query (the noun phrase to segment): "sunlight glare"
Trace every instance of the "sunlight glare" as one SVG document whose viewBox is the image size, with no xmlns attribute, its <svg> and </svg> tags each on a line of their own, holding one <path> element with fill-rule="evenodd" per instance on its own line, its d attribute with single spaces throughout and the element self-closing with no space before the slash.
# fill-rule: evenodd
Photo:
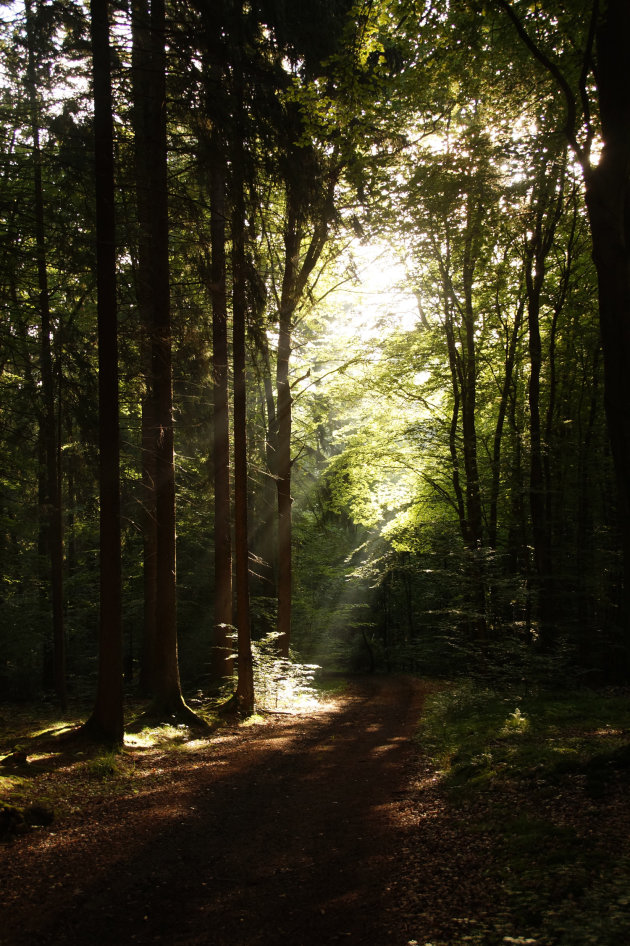
<svg viewBox="0 0 630 946">
<path fill-rule="evenodd" d="M 419 318 L 416 298 L 406 286 L 407 278 L 405 267 L 388 244 L 375 242 L 366 245 L 356 241 L 350 249 L 357 268 L 358 279 L 357 284 L 340 288 L 338 294 L 342 304 L 344 324 L 341 330 L 350 337 L 364 342 L 377 341 L 397 331 L 408 332 L 416 326 Z"/>
</svg>

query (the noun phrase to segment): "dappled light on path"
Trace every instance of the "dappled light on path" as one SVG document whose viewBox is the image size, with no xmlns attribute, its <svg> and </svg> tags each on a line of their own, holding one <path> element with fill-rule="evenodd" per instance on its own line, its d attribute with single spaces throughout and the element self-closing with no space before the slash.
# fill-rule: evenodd
<svg viewBox="0 0 630 946">
<path fill-rule="evenodd" d="M 6 927 L 3 945 L 90 942 L 96 944 L 169 942 L 175 944 L 209 943 L 215 946 L 289 943 L 299 946 L 340 942 L 398 943 L 388 888 L 398 869 L 398 841 L 391 813 L 405 785 L 405 764 L 420 708 L 422 687 L 410 678 L 372 678 L 351 689 L 336 705 L 306 716 L 274 717 L 250 729 L 238 728 L 189 745 L 140 752 L 129 791 L 93 811 L 78 811 L 53 831 L 19 841 L 0 870 L 7 905 L 20 922 Z M 11 876 L 11 863 L 30 880 L 25 895 L 33 898 L 30 910 L 17 908 L 26 891 Z"/>
</svg>

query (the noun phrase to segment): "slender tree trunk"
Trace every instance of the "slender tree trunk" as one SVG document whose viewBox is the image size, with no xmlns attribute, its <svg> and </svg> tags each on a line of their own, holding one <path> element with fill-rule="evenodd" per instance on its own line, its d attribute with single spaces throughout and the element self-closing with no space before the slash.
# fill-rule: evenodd
<svg viewBox="0 0 630 946">
<path fill-rule="evenodd" d="M 590 396 L 585 429 L 580 426 L 580 448 L 578 456 L 578 482 L 576 540 L 577 613 L 578 621 L 578 640 L 579 656 L 583 666 L 588 666 L 590 662 L 590 650 L 595 639 L 594 630 L 595 609 L 593 592 L 595 569 L 593 515 L 592 505 L 593 487 L 593 440 L 599 413 L 601 413 L 600 382 L 600 368 L 601 350 L 599 346 L 593 352 L 590 376 L 585 372 L 584 383 L 585 387 L 590 386 Z"/>
<path fill-rule="evenodd" d="M 503 436 L 509 401 L 510 391 L 512 387 L 517 345 L 524 312 L 524 298 L 519 301 L 511 333 L 507 339 L 507 347 L 505 361 L 505 372 L 502 385 L 493 441 L 492 472 L 490 493 L 488 538 L 490 549 L 497 549 L 498 508 L 501 477 L 501 461 Z"/>
<path fill-rule="evenodd" d="M 113 135 L 108 8 L 108 0 L 91 0 L 91 33 L 93 58 L 97 251 L 98 341 L 99 367 L 99 468 L 100 492 L 100 609 L 98 686 L 95 707 L 85 729 L 96 737 L 115 744 L 122 743 L 124 731 L 123 702 L 123 651 L 121 601 L 122 596 L 119 455 L 117 321 Z"/>
<path fill-rule="evenodd" d="M 474 551 L 483 545 L 483 528 L 481 494 L 477 455 L 476 408 L 477 396 L 477 359 L 475 333 L 477 325 L 473 299 L 473 280 L 477 261 L 474 246 L 476 237 L 474 232 L 477 228 L 476 211 L 469 208 L 467 225 L 470 231 L 466 236 L 463 267 L 463 280 L 464 298 L 463 309 L 465 346 L 466 356 L 463 362 L 461 393 L 462 397 L 462 424 L 464 459 L 464 466 L 466 477 L 466 504 L 470 546 Z M 469 204 L 473 203 L 473 198 L 469 195 L 468 200 Z"/>
<path fill-rule="evenodd" d="M 328 230 L 334 204 L 335 177 L 332 173 L 326 184 L 326 197 L 314 226 L 304 257 L 300 259 L 304 232 L 302 195 L 300 189 L 287 183 L 287 204 L 285 230 L 285 248 L 284 269 L 279 309 L 278 348 L 276 368 L 277 408 L 275 418 L 273 442 L 275 453 L 273 470 L 276 478 L 278 514 L 277 594 L 278 608 L 277 619 L 278 649 L 281 656 L 288 657 L 291 639 L 292 591 L 292 508 L 291 485 L 292 462 L 291 454 L 292 414 L 292 398 L 289 374 L 293 326 L 297 307 L 328 238 Z"/>
<path fill-rule="evenodd" d="M 477 258 L 476 249 L 477 216 L 479 209 L 473 206 L 473 197 L 468 194 L 467 225 L 468 230 L 465 240 L 462 277 L 463 287 L 463 303 L 457 301 L 450 274 L 450 255 L 448 251 L 445 260 L 440 255 L 439 262 L 441 272 L 445 330 L 454 402 L 449 435 L 449 443 L 452 461 L 452 476 L 461 531 L 468 559 L 468 568 L 471 585 L 470 600 L 474 613 L 469 623 L 471 631 L 477 639 L 484 640 L 486 635 L 485 581 L 482 561 L 483 527 L 481 492 L 477 459 L 476 411 L 477 379 L 475 330 L 476 322 L 472 291 Z M 453 312 L 455 305 L 461 313 L 463 333 L 462 350 L 457 349 Z M 457 439 L 457 431 L 460 416 L 461 424 L 464 482 L 462 487 Z"/>
<path fill-rule="evenodd" d="M 449 449 L 451 460 L 451 475 L 461 535 L 466 544 L 469 540 L 469 532 L 463 490 L 461 484 L 459 455 L 458 450 L 458 429 L 460 414 L 461 400 L 458 365 L 458 354 L 455 345 L 451 318 L 448 312 L 445 325 L 451 375 L 451 382 L 453 397 L 453 404 L 449 429 Z"/>
<path fill-rule="evenodd" d="M 151 64 L 150 15 L 147 0 L 132 0 L 132 71 L 135 178 L 138 236 L 138 264 L 136 272 L 136 291 L 141 333 L 141 347 L 145 384 L 142 408 L 141 460 L 142 480 L 143 586 L 144 607 L 139 686 L 141 692 L 148 696 L 153 695 L 155 682 L 155 646 L 157 611 L 157 524 L 155 487 L 156 483 L 156 460 L 154 446 L 156 425 L 152 387 L 151 349 L 152 289 L 152 251 L 153 247 L 151 218 L 152 196 L 151 185 L 152 155 L 147 124 L 149 119 L 148 108 L 151 100 L 153 75 Z"/>
<path fill-rule="evenodd" d="M 527 314 L 530 375 L 528 392 L 530 417 L 530 509 L 535 566 L 539 595 L 540 642 L 543 647 L 550 647 L 555 627 L 556 595 L 553 562 L 550 512 L 552 499 L 548 494 L 549 479 L 545 474 L 549 444 L 543 440 L 541 396 L 542 346 L 540 324 L 541 296 L 546 274 L 546 260 L 551 250 L 558 222 L 564 208 L 564 171 L 547 163 L 540 169 L 536 198 L 537 206 L 532 235 L 528 242 L 525 261 L 525 280 L 527 296 Z"/>
<path fill-rule="evenodd" d="M 230 638 L 233 623 L 232 604 L 232 552 L 231 529 L 229 394 L 228 387 L 228 324 L 226 286 L 226 257 L 225 242 L 226 206 L 225 197 L 226 175 L 225 159 L 218 140 L 218 132 L 214 130 L 211 145 L 210 192 L 211 204 L 211 277 L 213 364 L 213 467 L 214 489 L 214 629 L 211 659 L 211 672 L 215 681 L 227 677 L 232 673 L 232 658 Z"/>
<path fill-rule="evenodd" d="M 237 665 L 238 669 L 238 682 L 235 696 L 239 713 L 246 715 L 253 713 L 255 702 L 250 626 L 247 470 L 246 325 L 247 309 L 245 275 L 245 216 L 244 181 L 245 173 L 243 80 L 240 61 L 234 68 L 234 106 L 235 116 L 232 146 L 232 275 L 234 406 L 234 488 L 236 607 L 238 643 Z M 237 36 L 240 32 L 240 22 L 237 26 Z"/>
<path fill-rule="evenodd" d="M 272 381 L 268 346 L 264 343 L 264 350 L 260 349 L 263 393 L 260 399 L 262 414 L 265 418 L 265 437 L 264 450 L 269 474 L 265 476 L 261 485 L 260 500 L 262 511 L 258 517 L 258 524 L 253 541 L 253 547 L 261 559 L 259 564 L 260 574 L 259 578 L 261 593 L 264 597 L 276 603 L 276 611 L 275 620 L 269 622 L 268 631 L 277 630 L 277 586 L 278 564 L 277 519 L 277 487 L 275 479 L 276 450 L 277 438 L 276 407 Z"/>
<path fill-rule="evenodd" d="M 40 365 L 42 385 L 43 415 L 40 429 L 44 451 L 45 469 L 43 498 L 45 527 L 44 531 L 46 552 L 50 562 L 50 582 L 52 606 L 53 651 L 53 676 L 55 691 L 61 707 L 65 709 L 67 701 L 66 676 L 66 655 L 63 596 L 63 522 L 60 459 L 58 447 L 51 338 L 52 328 L 46 253 L 46 239 L 40 139 L 40 113 L 35 63 L 36 47 L 34 16 L 30 0 L 25 0 L 26 21 L 28 45 L 27 79 L 33 142 L 34 202 L 35 231 L 39 295 L 38 300 L 40 320 Z"/>
<path fill-rule="evenodd" d="M 526 264 L 528 335 L 530 373 L 528 390 L 530 426 L 530 465 L 529 498 L 535 568 L 539 587 L 539 604 L 541 643 L 548 645 L 551 631 L 553 588 L 552 568 L 546 516 L 545 485 L 543 465 L 543 447 L 541 434 L 540 379 L 542 363 L 542 348 L 540 332 L 540 295 L 544 278 L 544 260 L 539 252 L 532 252 Z"/>
<path fill-rule="evenodd" d="M 142 508 L 143 563 L 143 594 L 144 604 L 140 672 L 138 684 L 140 692 L 146 696 L 151 696 L 154 692 L 156 672 L 155 667 L 155 644 L 157 613 L 157 520 L 155 496 L 156 470 L 154 445 L 155 427 L 152 396 L 145 392 L 142 408 L 141 430 Z M 146 384 L 151 385 L 150 369 L 146 370 Z"/>
<path fill-rule="evenodd" d="M 458 429 L 460 421 L 463 379 L 464 372 L 461 355 L 456 344 L 453 311 L 454 301 L 450 273 L 450 251 L 447 245 L 446 259 L 437 251 L 441 277 L 442 301 L 444 319 L 443 323 L 445 332 L 453 398 L 453 404 L 449 429 L 449 450 L 451 458 L 451 475 L 460 530 L 464 543 L 468 545 L 470 538 L 466 507 L 460 472 L 460 461 L 458 449 Z"/>
<path fill-rule="evenodd" d="M 291 636 L 292 572 L 292 541 L 291 454 L 292 400 L 289 376 L 289 365 L 292 341 L 292 323 L 296 301 L 294 297 L 298 269 L 301 240 L 301 232 L 289 197 L 289 205 L 285 244 L 285 266 L 280 304 L 277 364 L 276 371 L 277 399 L 277 430 L 275 463 L 278 509 L 278 576 L 277 580 L 278 610 L 277 618 L 278 648 L 280 655 L 288 658 Z"/>
<path fill-rule="evenodd" d="M 151 0 L 151 55 L 153 92 L 147 137 L 153 148 L 151 180 L 152 296 L 151 349 L 154 437 L 153 448 L 155 457 L 157 542 L 156 569 L 157 586 L 156 599 L 155 672 L 154 689 L 155 709 L 166 714 L 177 713 L 183 708 L 178 662 L 176 599 L 176 539 L 173 402 L 172 386 L 170 289 L 169 268 L 167 176 L 165 19 L 164 0 Z"/>
</svg>

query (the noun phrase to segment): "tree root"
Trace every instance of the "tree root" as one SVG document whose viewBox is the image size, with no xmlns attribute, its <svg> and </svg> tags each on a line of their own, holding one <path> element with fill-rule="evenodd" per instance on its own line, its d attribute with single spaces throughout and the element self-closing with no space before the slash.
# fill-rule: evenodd
<svg viewBox="0 0 630 946">
<path fill-rule="evenodd" d="M 131 726 L 126 727 L 127 732 L 138 732 L 147 726 L 172 725 L 184 725 L 192 730 L 206 734 L 210 733 L 216 728 L 198 715 L 182 700 L 179 704 L 164 704 L 156 701 L 147 708 L 134 722 Z"/>
</svg>

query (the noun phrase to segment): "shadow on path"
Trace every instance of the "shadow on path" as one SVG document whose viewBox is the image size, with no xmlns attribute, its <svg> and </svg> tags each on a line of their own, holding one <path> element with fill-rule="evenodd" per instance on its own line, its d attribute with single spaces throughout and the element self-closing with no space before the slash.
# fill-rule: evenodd
<svg viewBox="0 0 630 946">
<path fill-rule="evenodd" d="M 30 853 L 41 859 L 41 883 L 34 895 L 30 920 L 17 930 L 10 922 L 10 909 L 0 926 L 1 946 L 29 944 L 209 944 L 213 946 L 250 946 L 290 943 L 294 946 L 323 946 L 336 943 L 398 944 L 389 927 L 390 887 L 396 879 L 398 839 L 390 808 L 406 787 L 406 764 L 422 701 L 422 684 L 409 677 L 375 677 L 358 683 L 334 712 L 311 717 L 290 717 L 247 733 L 243 739 L 215 738 L 182 758 L 172 785 L 115 801 L 117 823 L 101 830 L 97 815 L 82 830 L 74 850 L 71 830 Z M 9 861 L 0 872 L 0 884 L 19 886 L 19 843 L 6 852 L 17 873 L 12 875 Z"/>
</svg>

